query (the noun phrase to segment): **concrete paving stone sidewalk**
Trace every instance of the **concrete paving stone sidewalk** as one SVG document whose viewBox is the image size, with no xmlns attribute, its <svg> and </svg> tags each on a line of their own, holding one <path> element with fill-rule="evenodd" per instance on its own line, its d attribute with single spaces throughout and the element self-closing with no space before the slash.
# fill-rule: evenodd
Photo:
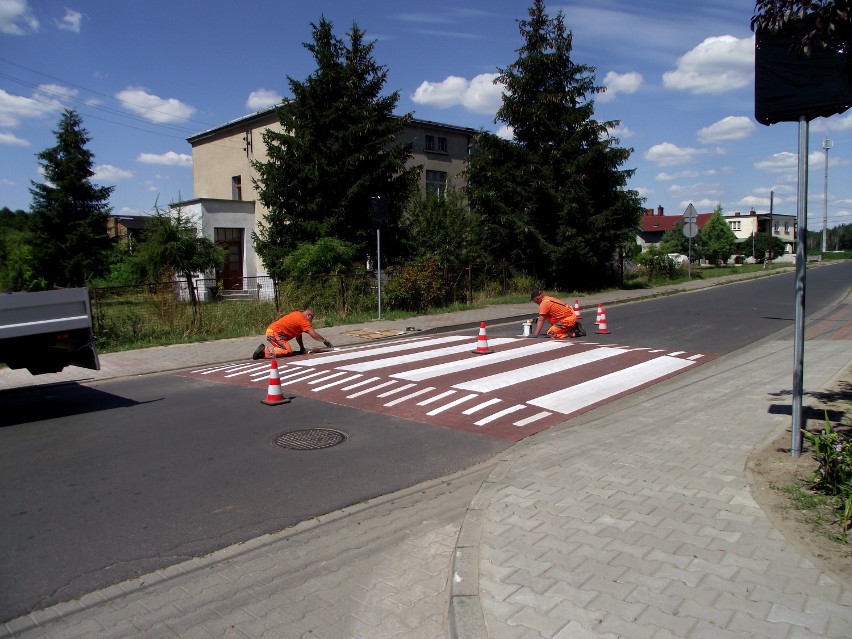
<svg viewBox="0 0 852 639">
<path fill-rule="evenodd" d="M 470 583 L 473 587 L 454 587 L 452 619 L 459 637 L 490 637 L 494 639 L 603 637 L 610 638 L 726 637 L 775 638 L 852 636 L 852 581 L 803 554 L 774 528 L 751 494 L 744 470 L 747 454 L 789 430 L 790 417 L 768 412 L 790 385 L 775 372 L 789 369 L 793 348 L 789 341 L 767 340 L 753 349 L 708 363 L 697 370 L 590 413 L 508 449 L 477 495 L 464 522 L 455 556 L 454 584 Z M 852 363 L 850 341 L 807 342 L 805 389 L 823 390 Z"/>
<path fill-rule="evenodd" d="M 775 371 L 788 371 L 793 350 L 790 340 L 768 340 L 586 414 L 515 445 L 496 459 L 458 474 L 338 511 L 30 614 L 0 626 L 0 637 L 182 637 L 336 637 L 405 638 L 648 637 L 852 637 L 852 586 L 783 539 L 751 497 L 744 467 L 747 454 L 789 428 L 789 417 L 767 411 L 791 383 Z M 0 388 L 63 381 L 91 381 L 151 373 L 248 358 L 260 339 L 255 337 L 102 355 L 102 371 L 72 369 L 44 379 L 0 369 Z M 362 328 L 429 331 L 533 317 L 533 304 L 519 304 L 395 321 L 319 329 L 337 346 L 366 342 L 351 334 Z M 807 342 L 805 390 L 823 390 L 852 363 L 850 341 L 813 341 Z M 649 296 L 650 291 L 621 291 L 583 298 L 584 310 L 602 303 L 607 307 Z M 652 291 L 656 295 L 718 284 L 694 280 L 688 284 Z"/>
</svg>

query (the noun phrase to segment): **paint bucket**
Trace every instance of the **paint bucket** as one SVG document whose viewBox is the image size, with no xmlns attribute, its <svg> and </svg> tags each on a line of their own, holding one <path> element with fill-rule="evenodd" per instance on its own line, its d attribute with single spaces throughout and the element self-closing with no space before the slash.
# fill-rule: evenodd
<svg viewBox="0 0 852 639">
<path fill-rule="evenodd" d="M 531 320 L 526 320 L 528 321 L 523 322 L 522 326 L 523 334 L 524 337 L 528 337 L 531 336 L 531 332 L 532 322 Z"/>
</svg>

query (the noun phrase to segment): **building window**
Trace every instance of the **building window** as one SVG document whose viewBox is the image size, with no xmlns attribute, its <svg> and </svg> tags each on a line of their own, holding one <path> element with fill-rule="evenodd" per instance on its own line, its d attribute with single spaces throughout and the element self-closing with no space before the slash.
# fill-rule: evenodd
<svg viewBox="0 0 852 639">
<path fill-rule="evenodd" d="M 447 138 L 443 137 L 438 137 L 437 139 L 438 145 L 437 149 L 441 152 L 448 152 L 448 143 Z"/>
<path fill-rule="evenodd" d="M 732 221 L 730 222 L 731 226 L 731 230 L 734 231 L 740 231 L 741 229 L 741 221 Z"/>
<path fill-rule="evenodd" d="M 425 138 L 425 150 L 434 150 L 435 148 L 435 137 L 431 135 L 426 135 Z"/>
<path fill-rule="evenodd" d="M 232 177 L 232 200 L 242 200 L 241 176 L 237 175 Z"/>
<path fill-rule="evenodd" d="M 785 234 L 789 233 L 789 221 L 785 221 L 784 230 Z"/>
<path fill-rule="evenodd" d="M 440 196 L 444 194 L 446 189 L 447 176 L 447 172 L 426 170 L 426 192 L 427 196 Z"/>
</svg>

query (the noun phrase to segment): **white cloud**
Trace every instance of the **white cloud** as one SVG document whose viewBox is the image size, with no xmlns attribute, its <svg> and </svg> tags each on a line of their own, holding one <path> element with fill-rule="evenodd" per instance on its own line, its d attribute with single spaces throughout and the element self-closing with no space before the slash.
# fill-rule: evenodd
<svg viewBox="0 0 852 639">
<path fill-rule="evenodd" d="M 706 154 L 704 150 L 687 147 L 680 147 L 674 144 L 668 142 L 664 142 L 653 146 L 644 154 L 645 159 L 661 166 L 672 166 L 682 164 L 687 164 L 693 162 L 698 156 Z"/>
<path fill-rule="evenodd" d="M 713 197 L 717 196 L 721 197 L 724 193 L 719 184 L 715 183 L 700 183 L 681 185 L 674 184 L 667 189 L 668 193 L 674 196 L 686 197 L 693 196 L 697 194 L 704 196 L 706 200 L 708 196 Z"/>
<path fill-rule="evenodd" d="M 618 93 L 625 93 L 630 94 L 634 93 L 639 89 L 643 82 L 643 76 L 637 72 L 631 72 L 620 74 L 610 70 L 605 77 L 603 83 L 606 88 L 605 92 L 596 95 L 596 100 L 600 102 L 608 102 L 614 100 Z"/>
<path fill-rule="evenodd" d="M 769 198 L 764 198 L 753 195 L 749 195 L 740 199 L 737 203 L 738 204 L 749 209 L 757 209 L 763 207 L 768 208 L 770 203 Z M 779 203 L 777 198 L 774 203 Z"/>
<path fill-rule="evenodd" d="M 501 104 L 503 86 L 493 81 L 499 76 L 495 73 L 487 73 L 478 75 L 469 81 L 464 78 L 456 76 L 449 76 L 441 82 L 437 83 L 425 81 L 417 88 L 411 98 L 415 103 L 432 106 L 439 108 L 447 108 L 458 105 L 462 105 L 470 111 L 483 114 L 495 114 Z"/>
<path fill-rule="evenodd" d="M 32 97 L 42 102 L 48 102 L 52 101 L 55 105 L 59 106 L 69 99 L 74 97 L 78 94 L 78 90 L 61 85 L 55 84 L 43 84 L 38 86 Z"/>
<path fill-rule="evenodd" d="M 699 141 L 703 143 L 717 143 L 743 139 L 751 135 L 755 131 L 755 126 L 749 117 L 742 116 L 728 116 L 707 127 L 700 129 L 697 134 Z"/>
<path fill-rule="evenodd" d="M 0 132 L 0 145 L 21 146 L 26 147 L 30 146 L 30 142 L 26 139 L 20 138 L 11 133 L 6 133 Z"/>
<path fill-rule="evenodd" d="M 759 170 L 775 173 L 793 171 L 797 170 L 798 160 L 798 155 L 791 152 L 779 152 L 761 161 L 755 162 L 754 166 Z"/>
<path fill-rule="evenodd" d="M 826 128 L 830 130 L 843 131 L 847 131 L 852 130 L 852 112 L 848 112 L 845 116 L 841 117 L 836 116 L 825 120 Z"/>
<path fill-rule="evenodd" d="M 25 34 L 38 31 L 39 27 L 39 23 L 32 13 L 27 0 L 0 0 L 0 32 L 11 35 L 25 35 Z"/>
<path fill-rule="evenodd" d="M 415 103 L 430 105 L 439 108 L 447 108 L 461 103 L 462 97 L 468 86 L 467 80 L 461 77 L 455 76 L 450 76 L 440 83 L 434 83 L 426 81 L 422 82 L 411 97 Z"/>
<path fill-rule="evenodd" d="M 282 103 L 282 97 L 275 91 L 262 88 L 251 92 L 246 102 L 246 107 L 253 111 L 257 111 Z"/>
<path fill-rule="evenodd" d="M 620 124 L 613 128 L 607 130 L 607 135 L 611 138 L 626 139 L 634 136 L 636 134 L 630 129 L 626 125 Z"/>
<path fill-rule="evenodd" d="M 122 102 L 124 107 L 136 114 L 152 122 L 159 123 L 169 123 L 187 119 L 195 113 L 196 109 L 173 98 L 165 99 L 147 92 L 144 88 L 131 86 L 118 93 L 115 97 Z"/>
<path fill-rule="evenodd" d="M 55 21 L 57 27 L 61 30 L 67 30 L 75 33 L 79 33 L 81 29 L 82 14 L 66 7 L 65 9 L 66 13 L 61 19 Z"/>
<path fill-rule="evenodd" d="M 160 155 L 148 153 L 141 153 L 136 159 L 139 163 L 149 164 L 187 167 L 192 167 L 192 159 L 191 155 L 184 154 L 180 154 L 170 151 Z"/>
<path fill-rule="evenodd" d="M 666 88 L 687 91 L 694 94 L 721 93 L 752 85 L 754 77 L 754 45 L 752 37 L 740 39 L 729 35 L 706 38 L 701 44 L 685 54 L 678 60 L 677 69 L 663 73 L 663 83 Z"/>
<path fill-rule="evenodd" d="M 514 137 L 514 132 L 513 127 L 503 124 L 495 133 L 495 135 L 503 139 L 511 141 Z"/>
<path fill-rule="evenodd" d="M 53 90 L 45 90 L 45 88 L 53 85 L 45 85 L 35 91 L 32 98 L 8 93 L 0 88 L 0 127 L 17 127 L 25 118 L 40 117 L 60 110 L 63 106 L 59 98 L 62 94 Z"/>
<path fill-rule="evenodd" d="M 684 209 L 691 203 L 700 212 L 714 212 L 716 207 L 719 203 L 719 199 L 709 198 L 703 198 L 699 200 L 683 200 L 679 203 Z"/>
<path fill-rule="evenodd" d="M 699 176 L 699 171 L 687 170 L 671 174 L 664 172 L 659 173 L 655 177 L 656 180 L 661 181 L 670 181 L 678 179 L 693 179 Z"/>
<path fill-rule="evenodd" d="M 133 172 L 107 164 L 95 166 L 93 179 L 97 181 L 110 183 L 132 178 L 133 176 Z"/>
</svg>

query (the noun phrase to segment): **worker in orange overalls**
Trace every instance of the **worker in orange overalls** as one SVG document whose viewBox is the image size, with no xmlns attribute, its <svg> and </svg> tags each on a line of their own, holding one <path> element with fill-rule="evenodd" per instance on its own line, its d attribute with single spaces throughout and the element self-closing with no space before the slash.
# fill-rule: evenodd
<svg viewBox="0 0 852 639">
<path fill-rule="evenodd" d="M 557 298 L 546 295 L 537 289 L 532 289 L 531 294 L 531 301 L 539 305 L 539 312 L 537 324 L 532 337 L 538 337 L 544 325 L 546 319 L 551 325 L 547 332 L 547 336 L 559 339 L 580 336 L 579 325 L 573 309 L 567 304 Z"/>
<path fill-rule="evenodd" d="M 315 315 L 310 308 L 303 311 L 294 311 L 280 318 L 271 324 L 266 331 L 267 344 L 260 344 L 253 354 L 253 359 L 272 359 L 291 355 L 294 349 L 288 344 L 289 340 L 295 339 L 300 347 L 300 353 L 305 353 L 302 334 L 307 333 L 314 339 L 321 342 L 327 347 L 332 347 L 332 343 L 313 330 L 312 321 Z"/>
</svg>

